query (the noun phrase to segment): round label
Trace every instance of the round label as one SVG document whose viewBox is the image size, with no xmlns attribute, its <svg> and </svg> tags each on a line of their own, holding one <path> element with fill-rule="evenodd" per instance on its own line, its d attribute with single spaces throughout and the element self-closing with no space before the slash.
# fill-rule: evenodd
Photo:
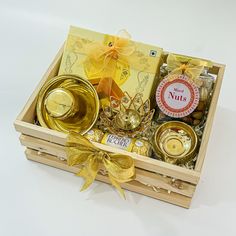
<svg viewBox="0 0 236 236">
<path fill-rule="evenodd" d="M 195 110 L 199 102 L 199 90 L 195 84 L 191 81 L 190 81 L 186 75 L 176 75 L 174 79 L 170 81 L 168 77 L 162 80 L 157 89 L 156 94 L 156 101 L 158 106 L 163 113 L 171 117 L 179 118 L 187 116 Z"/>
</svg>

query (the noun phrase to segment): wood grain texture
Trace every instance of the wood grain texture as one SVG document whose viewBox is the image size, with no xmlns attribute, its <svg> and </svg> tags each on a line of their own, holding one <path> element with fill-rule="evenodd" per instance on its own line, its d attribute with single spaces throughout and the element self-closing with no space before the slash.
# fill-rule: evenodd
<svg viewBox="0 0 236 236">
<path fill-rule="evenodd" d="M 211 103 L 210 106 L 204 131 L 202 138 L 202 140 L 198 155 L 198 158 L 195 166 L 195 170 L 199 172 L 201 172 L 201 171 L 204 161 L 207 149 L 208 142 L 209 140 L 212 127 L 214 119 L 215 111 L 216 111 L 217 103 L 223 78 L 225 67 L 226 66 L 221 65 L 221 67 L 219 67 L 218 75 L 217 76 Z"/>
<path fill-rule="evenodd" d="M 151 197 L 157 199 L 180 206 L 186 208 L 190 208 L 191 198 L 173 192 L 169 193 L 165 190 L 161 189 L 158 190 L 158 192 L 154 191 L 152 187 L 147 186 L 137 181 L 130 181 L 130 182 L 122 184 L 121 183 L 122 188 Z M 64 161 L 61 161 L 54 156 L 47 154 L 41 154 L 34 150 L 28 149 L 27 148 L 25 153 L 27 158 L 27 159 L 35 161 L 44 164 L 61 169 L 67 171 L 74 173 L 77 173 L 79 170 L 79 168 L 75 166 L 72 167 L 67 165 Z M 110 184 L 110 182 L 107 176 L 104 176 L 100 174 L 98 174 L 96 180 Z"/>
<path fill-rule="evenodd" d="M 196 187 L 195 185 L 183 181 L 177 180 L 174 183 L 172 178 L 142 169 L 136 167 L 136 179 L 147 184 L 158 187 L 190 197 L 192 197 L 195 191 Z M 28 148 L 39 151 L 39 152 L 52 155 L 66 160 L 66 155 L 65 148 L 64 146 L 42 140 L 37 139 L 29 136 L 21 135 L 20 140 L 22 145 L 27 147 Z M 177 186 L 182 185 L 179 187 Z"/>
<path fill-rule="evenodd" d="M 149 171 L 154 172 L 187 182 L 194 184 L 198 183 L 200 177 L 200 173 L 193 170 L 191 170 L 178 166 L 174 165 L 148 157 L 139 155 L 135 153 L 133 153 L 120 149 L 112 147 L 102 144 L 93 142 L 94 145 L 99 148 L 105 151 L 110 152 L 118 153 L 131 156 L 134 159 L 136 167 L 144 169 Z M 25 139 L 25 142 L 31 139 L 31 143 L 34 143 L 41 147 L 47 148 L 47 141 L 51 142 L 50 146 L 53 147 L 55 144 L 55 138 L 58 136 L 48 133 L 49 129 L 45 129 L 48 131 L 46 131 L 47 135 L 46 136 L 44 131 L 41 137 L 44 136 L 43 139 L 36 137 L 35 136 L 36 133 L 34 128 L 34 130 L 32 130 L 31 134 L 27 133 L 27 135 L 22 137 L 21 136 L 21 140 Z M 65 138 L 64 136 L 62 137 L 66 139 L 66 135 L 59 132 L 56 132 L 61 135 L 65 135 Z M 28 144 L 24 143 L 26 146 L 29 145 L 29 141 Z M 38 126 L 37 129 L 41 128 L 43 128 Z M 62 146 L 66 145 L 65 144 L 64 142 Z M 26 136 L 28 135 L 32 137 L 30 137 Z M 66 157 L 64 153 L 65 159 Z M 60 150 L 60 148 L 57 149 Z M 54 130 L 53 133 L 55 132 Z M 45 140 L 46 137 L 46 142 Z M 63 152 L 62 150 L 61 153 Z"/>
</svg>

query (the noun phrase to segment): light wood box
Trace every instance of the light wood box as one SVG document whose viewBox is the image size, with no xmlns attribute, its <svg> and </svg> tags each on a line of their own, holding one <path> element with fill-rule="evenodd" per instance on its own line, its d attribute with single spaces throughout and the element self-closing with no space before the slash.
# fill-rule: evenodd
<svg viewBox="0 0 236 236">
<path fill-rule="evenodd" d="M 205 156 L 212 125 L 224 72 L 225 65 L 215 63 L 209 72 L 217 76 L 214 91 L 210 108 L 196 164 L 195 169 L 191 170 L 139 155 L 111 147 L 98 143 L 93 144 L 101 149 L 112 152 L 116 152 L 126 154 L 132 156 L 135 161 L 136 173 L 136 180 L 121 185 L 123 188 L 135 192 L 161 200 L 187 208 L 189 207 L 197 185 L 198 184 Z M 75 173 L 79 170 L 76 166 L 71 167 L 66 164 L 65 146 L 67 135 L 63 133 L 38 126 L 34 124 L 37 96 L 42 85 L 49 79 L 57 75 L 63 53 L 63 49 L 61 49 L 50 66 L 14 123 L 16 130 L 21 133 L 20 138 L 20 143 L 26 147 L 25 155 L 28 159 L 67 171 Z M 108 183 L 110 183 L 108 177 L 100 173 L 97 177 L 97 180 Z M 168 53 L 165 52 L 164 61 L 166 57 Z"/>
</svg>

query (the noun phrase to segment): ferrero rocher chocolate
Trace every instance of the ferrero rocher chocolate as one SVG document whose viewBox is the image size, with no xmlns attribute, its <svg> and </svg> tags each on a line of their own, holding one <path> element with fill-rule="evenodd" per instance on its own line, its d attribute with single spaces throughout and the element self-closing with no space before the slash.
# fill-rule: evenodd
<svg viewBox="0 0 236 236">
<path fill-rule="evenodd" d="M 113 134 L 106 133 L 103 137 L 101 143 L 114 147 L 118 148 L 128 151 L 132 152 L 130 151 L 132 150 L 135 140 L 135 139 L 130 138 L 126 137 L 123 137 Z"/>
<path fill-rule="evenodd" d="M 175 121 L 170 121 L 165 123 L 164 123 L 157 128 L 154 135 L 153 145 L 156 153 L 159 156 L 165 161 L 169 163 L 176 164 L 183 164 L 193 158 L 196 153 L 197 143 L 198 145 L 198 139 L 196 134 L 192 127 L 188 125 L 183 122 Z"/>
<path fill-rule="evenodd" d="M 152 151 L 150 143 L 148 141 L 140 139 L 136 139 L 127 137 L 124 137 L 113 134 L 106 133 L 103 137 L 101 141 L 101 143 L 106 144 L 106 145 L 118 148 L 131 152 L 141 155 L 150 157 Z"/>
<path fill-rule="evenodd" d="M 131 152 L 136 153 L 140 155 L 146 156 L 150 157 L 152 152 L 151 144 L 147 141 L 139 139 L 138 138 L 135 142 Z"/>
<path fill-rule="evenodd" d="M 104 135 L 104 134 L 101 130 L 94 128 L 88 131 L 88 132 L 84 134 L 84 137 L 91 141 L 95 142 L 99 142 L 100 143 Z"/>
<path fill-rule="evenodd" d="M 82 134 L 86 133 L 93 126 L 97 119 L 99 111 L 99 101 L 97 93 L 95 89 L 89 81 L 74 75 L 62 75 L 49 79 L 41 89 L 38 96 L 37 105 L 37 117 L 41 126 L 64 132 L 73 131 Z"/>
</svg>

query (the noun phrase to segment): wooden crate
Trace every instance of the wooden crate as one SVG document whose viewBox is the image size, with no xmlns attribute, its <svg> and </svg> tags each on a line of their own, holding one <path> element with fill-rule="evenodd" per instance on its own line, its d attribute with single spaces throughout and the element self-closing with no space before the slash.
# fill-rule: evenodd
<svg viewBox="0 0 236 236">
<path fill-rule="evenodd" d="M 216 82 L 214 86 L 214 91 L 210 108 L 204 131 L 196 165 L 194 170 L 190 170 L 182 167 L 170 164 L 133 153 L 122 150 L 98 143 L 92 143 L 97 147 L 106 151 L 126 154 L 132 157 L 135 161 L 136 175 L 136 180 L 123 184 L 122 187 L 129 190 L 187 208 L 189 208 L 190 204 L 200 177 L 212 125 L 224 72 L 225 65 L 214 63 L 214 66 L 210 69 L 210 73 L 216 75 Z M 66 164 L 66 159 L 65 146 L 67 135 L 63 133 L 38 126 L 34 124 L 37 96 L 43 84 L 49 79 L 57 75 L 63 53 L 63 49 L 61 49 L 31 96 L 22 111 L 17 118 L 14 124 L 17 131 L 21 133 L 20 140 L 22 145 L 26 146 L 26 157 L 30 160 L 75 173 L 79 170 L 76 166 L 71 167 Z M 104 182 L 109 183 L 109 179 L 102 173 L 98 173 L 97 180 Z"/>
</svg>

